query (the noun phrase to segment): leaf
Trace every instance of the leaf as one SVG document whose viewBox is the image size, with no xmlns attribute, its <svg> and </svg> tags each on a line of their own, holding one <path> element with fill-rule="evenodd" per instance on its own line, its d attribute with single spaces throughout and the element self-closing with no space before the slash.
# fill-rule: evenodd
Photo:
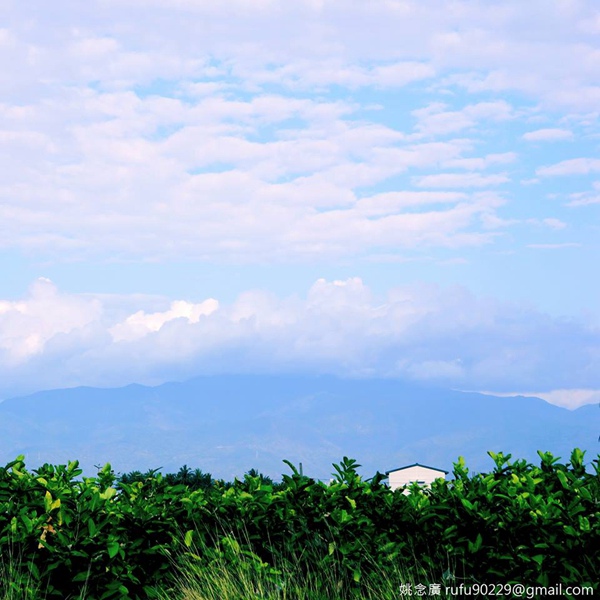
<svg viewBox="0 0 600 600">
<path fill-rule="evenodd" d="M 480 533 L 479 532 L 476 539 L 473 543 L 469 541 L 468 546 L 469 546 L 469 550 L 472 554 L 476 552 L 481 548 L 482 544 L 482 537 Z"/>
<path fill-rule="evenodd" d="M 190 548 L 192 546 L 193 542 L 193 534 L 194 534 L 193 530 L 188 530 L 185 535 L 184 542 L 186 546 L 186 547 Z"/>
<path fill-rule="evenodd" d="M 582 487 L 578 489 L 580 494 L 585 500 L 591 501 L 592 499 L 592 497 L 589 490 L 585 487 Z"/>
<path fill-rule="evenodd" d="M 21 519 L 25 526 L 28 533 L 31 533 L 33 530 L 33 523 L 31 519 L 25 514 L 21 514 Z"/>
<path fill-rule="evenodd" d="M 464 507 L 472 511 L 474 508 L 473 504 L 468 500 L 464 498 L 462 498 L 461 501 Z"/>
<path fill-rule="evenodd" d="M 578 448 L 576 448 L 572 451 L 571 458 L 571 463 L 572 467 L 576 469 L 582 467 L 584 458 L 585 452 Z"/>
<path fill-rule="evenodd" d="M 105 500 L 109 500 L 115 496 L 116 494 L 116 489 L 111 487 L 108 487 L 105 491 L 100 494 L 100 498 L 101 498 Z"/>
<path fill-rule="evenodd" d="M 557 471 L 556 473 L 559 480 L 564 488 L 569 489 L 570 487 L 566 474 L 562 471 Z"/>
<path fill-rule="evenodd" d="M 581 531 L 588 532 L 591 530 L 590 524 L 588 518 L 580 515 L 579 518 L 579 527 Z"/>
<path fill-rule="evenodd" d="M 116 541 L 109 541 L 107 545 L 107 549 L 109 557 L 109 558 L 113 558 L 118 554 L 120 547 L 119 543 Z"/>
</svg>

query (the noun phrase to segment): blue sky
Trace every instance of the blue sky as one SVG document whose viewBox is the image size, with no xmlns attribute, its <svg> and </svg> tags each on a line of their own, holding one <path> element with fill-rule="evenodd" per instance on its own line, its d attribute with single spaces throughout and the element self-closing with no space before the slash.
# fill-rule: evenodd
<svg viewBox="0 0 600 600">
<path fill-rule="evenodd" d="M 342 375 L 410 378 L 464 389 L 540 393 L 555 403 L 571 406 L 600 399 L 600 166 L 598 117 L 600 102 L 600 10 L 593 0 L 475 2 L 471 1 L 349 0 L 102 0 L 53 4 L 0 2 L 0 269 L 0 397 L 51 387 L 153 383 L 211 372 L 330 372 Z"/>
</svg>

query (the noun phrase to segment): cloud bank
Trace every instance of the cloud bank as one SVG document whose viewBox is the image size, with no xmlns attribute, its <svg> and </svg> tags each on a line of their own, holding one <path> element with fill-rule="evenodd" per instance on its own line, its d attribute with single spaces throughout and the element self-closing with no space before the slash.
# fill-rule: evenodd
<svg viewBox="0 0 600 600">
<path fill-rule="evenodd" d="M 137 382 L 152 384 L 209 373 L 278 372 L 328 373 L 354 377 L 396 377 L 467 389 L 539 391 L 544 381 L 545 392 L 564 391 L 547 397 L 567 404 L 564 388 L 600 389 L 600 330 L 585 322 L 553 318 L 530 308 L 479 298 L 460 286 L 417 285 L 390 289 L 384 297 L 376 297 L 358 277 L 342 281 L 317 280 L 303 296 L 280 297 L 258 290 L 244 292 L 230 305 L 209 298 L 198 303 L 164 298 L 63 294 L 49 280 L 37 280 L 23 299 L 0 303 L 0 371 L 3 397 L 38 389 L 79 385 L 111 386 Z"/>
<path fill-rule="evenodd" d="M 4 2 L 0 8 L 6 27 L 0 30 L 0 155 L 0 248 L 53 259 L 191 260 L 252 263 L 338 260 L 389 253 L 428 252 L 437 249 L 479 247 L 494 242 L 489 223 L 505 232 L 516 222 L 501 215 L 511 199 L 506 187 L 537 172 L 541 177 L 598 172 L 597 159 L 567 158 L 553 165 L 538 162 L 524 169 L 523 155 L 540 142 L 566 142 L 593 135 L 600 95 L 600 67 L 597 58 L 598 16 L 594 2 L 507 1 L 493 4 L 464 0 L 447 3 L 442 11 L 436 3 L 405 0 L 376 0 L 367 4 L 350 0 L 280 0 L 219 2 L 188 0 L 93 0 L 83 8 L 71 0 L 57 7 L 37 0 L 30 3 Z M 411 207 L 380 203 L 377 215 L 367 214 L 360 207 L 362 201 L 377 203 L 380 193 L 414 194 Z M 439 203 L 420 193 L 424 190 L 461 191 Z M 487 151 L 508 136 L 514 148 Z M 482 190 L 496 197 L 494 204 L 482 199 Z"/>
</svg>

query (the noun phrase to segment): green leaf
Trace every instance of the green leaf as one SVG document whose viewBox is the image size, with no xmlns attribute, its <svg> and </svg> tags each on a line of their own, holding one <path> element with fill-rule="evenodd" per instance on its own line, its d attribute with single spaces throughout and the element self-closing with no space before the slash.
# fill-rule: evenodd
<svg viewBox="0 0 600 600">
<path fill-rule="evenodd" d="M 192 546 L 193 542 L 193 537 L 194 533 L 193 530 L 188 530 L 185 535 L 184 542 L 186 546 L 186 547 L 190 548 Z"/>
<path fill-rule="evenodd" d="M 557 471 L 556 473 L 559 480 L 564 488 L 569 489 L 570 487 L 566 474 L 562 471 Z"/>
<path fill-rule="evenodd" d="M 589 532 L 591 529 L 590 525 L 589 520 L 587 517 L 579 515 L 579 527 L 581 531 Z"/>
<path fill-rule="evenodd" d="M 21 519 L 26 527 L 26 531 L 30 534 L 33 530 L 33 523 L 31 519 L 25 514 L 21 514 Z"/>
<path fill-rule="evenodd" d="M 109 541 L 107 545 L 108 554 L 111 559 L 115 557 L 118 554 L 120 547 L 119 543 L 116 541 Z"/>
<path fill-rule="evenodd" d="M 472 503 L 468 500 L 464 498 L 462 498 L 461 501 L 464 507 L 472 511 L 474 507 Z"/>
<path fill-rule="evenodd" d="M 570 525 L 566 525 L 565 527 L 564 525 L 564 531 L 568 534 L 572 536 L 578 536 L 578 534 L 576 530 L 571 526 Z"/>
<path fill-rule="evenodd" d="M 105 500 L 109 500 L 115 496 L 116 494 L 116 489 L 111 487 L 108 487 L 105 491 L 100 494 L 100 498 L 101 498 Z"/>
<path fill-rule="evenodd" d="M 473 543 L 469 541 L 469 550 L 472 554 L 476 552 L 481 548 L 482 544 L 482 537 L 480 533 L 479 532 L 476 539 Z"/>
<path fill-rule="evenodd" d="M 586 500 L 591 501 L 592 499 L 592 497 L 589 490 L 585 487 L 580 487 L 579 490 L 580 495 Z"/>
</svg>

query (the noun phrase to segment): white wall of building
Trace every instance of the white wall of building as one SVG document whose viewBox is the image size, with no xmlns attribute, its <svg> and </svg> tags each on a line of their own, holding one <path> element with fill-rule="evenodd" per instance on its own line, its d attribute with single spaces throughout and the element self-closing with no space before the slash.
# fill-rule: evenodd
<svg viewBox="0 0 600 600">
<path fill-rule="evenodd" d="M 388 472 L 389 481 L 389 485 L 392 490 L 414 482 L 418 482 L 428 486 L 437 478 L 445 478 L 445 472 L 443 471 L 419 465 L 409 467 Z"/>
</svg>

